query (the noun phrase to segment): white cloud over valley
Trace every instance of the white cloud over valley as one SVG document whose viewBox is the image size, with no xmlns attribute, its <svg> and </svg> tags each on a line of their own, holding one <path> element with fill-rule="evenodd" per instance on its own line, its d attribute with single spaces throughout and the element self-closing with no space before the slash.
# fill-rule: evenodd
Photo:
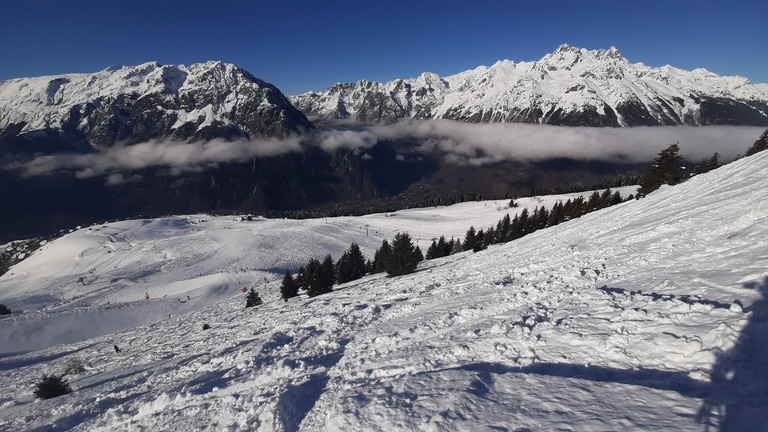
<svg viewBox="0 0 768 432">
<path fill-rule="evenodd" d="M 718 152 L 725 161 L 743 153 L 758 138 L 765 128 L 759 127 L 715 126 L 697 127 L 686 126 L 613 128 L 568 127 L 524 124 L 480 124 L 443 120 L 409 120 L 393 124 L 327 129 L 304 137 L 295 136 L 283 139 L 242 140 L 230 142 L 221 140 L 203 142 L 153 141 L 132 145 L 118 145 L 96 153 L 42 155 L 24 163 L 18 163 L 4 168 L 18 169 L 26 176 L 48 175 L 63 171 L 73 171 L 79 179 L 106 175 L 105 182 L 110 185 L 133 181 L 132 170 L 157 167 L 166 169 L 170 175 L 199 171 L 219 164 L 246 161 L 252 158 L 276 156 L 303 151 L 304 145 L 314 145 L 326 151 L 345 149 L 363 153 L 383 141 L 408 141 L 414 146 L 410 151 L 425 153 L 441 152 L 449 163 L 479 165 L 506 160 L 537 161 L 555 158 L 568 158 L 582 160 L 623 161 L 632 163 L 649 161 L 670 144 L 679 143 L 682 155 L 691 161 L 698 161 Z"/>
</svg>

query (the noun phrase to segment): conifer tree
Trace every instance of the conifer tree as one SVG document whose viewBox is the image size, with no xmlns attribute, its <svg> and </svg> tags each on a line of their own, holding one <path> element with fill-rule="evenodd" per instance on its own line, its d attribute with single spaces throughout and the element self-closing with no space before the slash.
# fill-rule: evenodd
<svg viewBox="0 0 768 432">
<path fill-rule="evenodd" d="M 519 215 L 519 220 L 518 220 L 520 236 L 521 237 L 529 233 L 529 213 L 527 209 L 528 208 L 524 208 Z"/>
<path fill-rule="evenodd" d="M 437 242 L 433 238 L 432 242 L 427 251 L 426 258 L 428 260 L 438 258 L 441 256 L 439 251 L 438 250 L 438 246 Z"/>
<path fill-rule="evenodd" d="M 745 156 L 750 156 L 764 150 L 768 149 L 768 129 L 763 132 L 756 142 L 746 151 Z"/>
<path fill-rule="evenodd" d="M 293 277 L 289 270 L 287 270 L 283 279 L 281 287 L 281 294 L 283 299 L 287 302 L 289 298 L 294 297 L 298 295 L 299 286 L 296 281 Z"/>
<path fill-rule="evenodd" d="M 600 207 L 598 208 L 605 208 L 610 206 L 612 201 L 612 198 L 613 194 L 610 188 L 608 188 L 601 194 L 600 199 Z"/>
<path fill-rule="evenodd" d="M 698 174 L 702 174 L 710 171 L 719 167 L 720 166 L 719 159 L 719 153 L 715 152 L 712 157 L 703 159 L 699 165 L 694 168 L 694 173 L 698 175 Z"/>
<path fill-rule="evenodd" d="M 455 254 L 463 251 L 463 245 L 460 239 L 456 239 L 453 243 L 450 254 Z"/>
<path fill-rule="evenodd" d="M 623 199 L 619 191 L 617 191 L 613 194 L 610 205 L 615 205 L 619 204 L 623 202 Z"/>
<path fill-rule="evenodd" d="M 435 257 L 444 257 L 450 254 L 450 248 L 448 244 L 445 239 L 445 237 L 441 235 L 436 244 L 436 250 L 437 256 Z"/>
<path fill-rule="evenodd" d="M 67 380 L 60 376 L 54 374 L 50 375 L 43 374 L 41 380 L 35 383 L 36 390 L 32 393 L 39 399 L 48 399 L 73 392 Z"/>
<path fill-rule="evenodd" d="M 299 288 L 305 290 L 309 289 L 308 288 L 308 280 L 306 274 L 306 270 L 303 266 L 298 269 L 295 281 Z"/>
<path fill-rule="evenodd" d="M 564 208 L 562 201 L 557 201 L 554 205 L 547 221 L 547 226 L 553 226 L 558 224 L 564 221 L 565 217 Z"/>
<path fill-rule="evenodd" d="M 654 163 L 645 175 L 640 178 L 639 183 L 638 195 L 644 196 L 659 188 L 662 184 L 675 185 L 682 181 L 685 177 L 685 169 L 682 164 L 683 158 L 679 154 L 679 145 L 673 144 L 666 149 L 661 151 L 654 160 Z"/>
<path fill-rule="evenodd" d="M 367 272 L 365 259 L 356 243 L 352 243 L 350 247 L 342 256 L 338 261 L 336 265 L 336 279 L 338 283 L 343 283 L 362 278 Z"/>
<path fill-rule="evenodd" d="M 335 277 L 335 269 L 332 257 L 328 253 L 322 263 L 314 259 L 311 260 L 307 267 L 307 271 L 309 282 L 309 288 L 307 293 L 311 297 L 327 293 L 332 292 L 332 288 Z"/>
<path fill-rule="evenodd" d="M 473 249 L 472 247 L 473 252 L 478 252 L 482 250 L 486 249 L 487 246 L 485 242 L 485 236 L 486 238 L 483 228 L 476 233 Z M 465 244 L 466 246 L 466 241 Z"/>
<path fill-rule="evenodd" d="M 257 306 L 262 304 L 262 301 L 260 297 L 253 287 L 252 286 L 246 297 L 246 308 Z"/>
<path fill-rule="evenodd" d="M 590 212 L 596 210 L 600 208 L 600 202 L 601 198 L 599 192 L 595 191 L 590 195 L 590 197 L 587 203 L 587 211 Z"/>
<path fill-rule="evenodd" d="M 416 269 L 421 253 L 417 246 L 413 245 L 410 236 L 406 233 L 398 233 L 392 242 L 391 251 L 386 263 L 386 271 L 390 277 L 403 275 L 411 273 Z"/>
<path fill-rule="evenodd" d="M 465 251 L 474 250 L 477 245 L 478 241 L 477 237 L 477 233 L 474 227 L 475 226 L 471 226 L 466 233 L 463 243 L 463 250 Z"/>
<path fill-rule="evenodd" d="M 376 251 L 374 255 L 374 259 L 373 263 L 374 269 L 373 273 L 378 273 L 386 271 L 386 263 L 391 253 L 391 248 L 387 240 L 383 240 L 380 248 Z"/>
<path fill-rule="evenodd" d="M 512 222 L 508 212 L 502 219 L 498 222 L 495 236 L 495 243 L 502 243 L 511 240 L 511 228 Z"/>
<path fill-rule="evenodd" d="M 415 258 L 417 262 L 417 263 L 422 261 L 424 260 L 424 256 L 419 246 L 417 244 L 415 247 L 414 253 L 415 251 Z"/>
</svg>

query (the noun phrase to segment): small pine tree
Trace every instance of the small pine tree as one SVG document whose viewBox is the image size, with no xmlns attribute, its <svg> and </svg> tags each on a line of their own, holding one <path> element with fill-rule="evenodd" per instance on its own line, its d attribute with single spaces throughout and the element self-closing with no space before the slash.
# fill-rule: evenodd
<svg viewBox="0 0 768 432">
<path fill-rule="evenodd" d="M 756 142 L 746 151 L 745 156 L 750 156 L 757 153 L 768 149 L 768 129 L 763 132 Z"/>
<path fill-rule="evenodd" d="M 308 286 L 307 293 L 311 298 L 325 293 L 332 292 L 332 288 L 335 278 L 335 267 L 331 256 L 327 255 L 322 263 L 315 259 L 311 259 L 306 269 L 307 273 Z"/>
<path fill-rule="evenodd" d="M 415 248 L 414 253 L 415 254 L 414 256 L 417 262 L 425 261 L 424 260 L 424 256 L 419 246 L 417 245 Z"/>
<path fill-rule="evenodd" d="M 461 239 L 452 240 L 452 246 L 449 255 L 459 253 L 463 251 L 463 246 L 461 240 Z"/>
<path fill-rule="evenodd" d="M 0 315 L 7 315 L 11 314 L 11 310 L 4 304 L 0 304 Z"/>
<path fill-rule="evenodd" d="M 287 270 L 283 279 L 281 287 L 281 294 L 283 299 L 287 302 L 289 298 L 294 297 L 298 295 L 299 285 L 293 277 L 289 270 Z"/>
<path fill-rule="evenodd" d="M 414 272 L 422 255 L 418 247 L 413 245 L 411 241 L 411 237 L 406 233 L 398 233 L 392 242 L 391 251 L 386 264 L 386 271 L 390 277 L 408 274 Z"/>
<path fill-rule="evenodd" d="M 719 153 L 714 153 L 712 157 L 703 159 L 700 164 L 695 167 L 693 171 L 694 174 L 697 175 L 705 173 L 717 168 L 720 166 L 719 157 L 720 159 Z"/>
<path fill-rule="evenodd" d="M 616 191 L 612 196 L 610 204 L 611 206 L 619 204 L 623 202 L 623 199 L 619 191 Z"/>
<path fill-rule="evenodd" d="M 331 255 L 327 254 L 323 261 L 321 265 L 321 271 L 320 275 L 323 286 L 323 293 L 332 292 L 332 287 L 335 281 L 335 265 Z"/>
<path fill-rule="evenodd" d="M 44 374 L 40 381 L 36 382 L 35 385 L 34 395 L 39 399 L 47 399 L 71 393 L 72 389 L 66 380 L 62 376 L 54 375 L 56 374 L 48 375 Z"/>
<path fill-rule="evenodd" d="M 380 248 L 375 252 L 373 264 L 374 265 L 374 269 L 373 273 L 378 273 L 386 271 L 386 263 L 391 253 L 391 247 L 387 241 L 388 240 L 383 240 Z"/>
<path fill-rule="evenodd" d="M 599 193 L 600 192 L 594 191 L 591 195 L 587 203 L 587 207 L 588 211 L 593 211 L 599 209 L 601 205 L 601 197 Z"/>
<path fill-rule="evenodd" d="M 508 212 L 503 218 L 499 220 L 495 232 L 495 236 L 494 243 L 503 243 L 511 240 L 511 219 Z"/>
<path fill-rule="evenodd" d="M 308 282 L 306 270 L 303 266 L 301 267 L 300 267 L 295 278 L 295 281 L 299 288 L 300 289 L 307 290 L 308 288 Z"/>
<path fill-rule="evenodd" d="M 547 220 L 547 226 L 554 226 L 564 221 L 565 217 L 564 208 L 562 201 L 557 201 L 553 207 Z"/>
<path fill-rule="evenodd" d="M 352 243 L 350 247 L 340 258 L 336 264 L 336 279 L 339 284 L 344 283 L 362 278 L 367 273 L 366 262 L 365 258 L 356 243 Z"/>
<path fill-rule="evenodd" d="M 473 252 L 478 252 L 487 248 L 486 241 L 486 236 L 483 229 L 480 229 L 476 234 L 474 247 L 472 248 Z M 465 244 L 466 246 L 466 241 Z"/>
<path fill-rule="evenodd" d="M 475 230 L 474 226 L 471 226 L 466 233 L 463 243 L 463 250 L 466 251 L 473 250 L 477 247 L 478 243 L 478 239 L 476 230 Z"/>
<path fill-rule="evenodd" d="M 427 260 L 435 259 L 440 257 L 440 253 L 438 249 L 437 241 L 433 239 L 431 245 L 428 247 L 426 257 Z"/>
<path fill-rule="evenodd" d="M 253 287 L 249 290 L 249 291 L 246 297 L 246 305 L 245 307 L 247 308 L 260 305 L 263 303 L 260 297 Z"/>
</svg>

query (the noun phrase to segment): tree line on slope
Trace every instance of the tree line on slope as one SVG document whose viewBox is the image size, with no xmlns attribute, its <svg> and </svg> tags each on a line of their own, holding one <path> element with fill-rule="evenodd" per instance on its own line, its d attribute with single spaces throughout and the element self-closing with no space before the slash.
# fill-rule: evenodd
<svg viewBox="0 0 768 432">
<path fill-rule="evenodd" d="M 286 301 L 299 295 L 300 290 L 305 290 L 310 298 L 333 291 L 333 285 L 344 283 L 359 279 L 366 275 L 385 272 L 391 277 L 405 275 L 415 271 L 419 262 L 426 258 L 418 246 L 414 245 L 409 233 L 398 233 L 392 241 L 383 240 L 381 245 L 375 252 L 373 260 L 365 258 L 355 242 L 348 248 L 335 264 L 330 254 L 326 255 L 322 262 L 313 258 L 306 265 L 299 268 L 295 276 L 289 270 L 285 273 L 280 289 L 282 298 Z M 470 227 L 462 240 L 454 240 L 446 241 L 445 236 L 433 240 L 427 252 L 426 259 L 434 259 L 455 253 L 472 250 L 476 252 L 485 249 L 490 245 L 508 242 L 522 237 L 537 230 L 552 226 L 594 211 L 626 201 L 619 193 L 607 189 L 601 193 L 596 191 L 586 200 L 582 197 L 557 202 L 550 211 L 545 206 L 536 207 L 532 213 L 524 209 L 512 219 L 508 213 L 493 226 L 477 231 L 474 226 Z M 511 209 L 518 205 L 512 200 L 509 204 Z"/>
<path fill-rule="evenodd" d="M 706 158 L 689 173 L 683 163 L 683 157 L 679 155 L 679 144 L 672 144 L 658 154 L 653 163 L 646 173 L 640 177 L 637 198 L 641 198 L 658 189 L 663 185 L 676 185 L 694 176 L 708 172 L 721 166 L 719 153 L 714 153 L 710 158 Z M 743 158 L 768 149 L 768 129 L 761 134 L 761 135 L 746 152 Z M 743 156 L 737 156 L 737 160 Z"/>
</svg>

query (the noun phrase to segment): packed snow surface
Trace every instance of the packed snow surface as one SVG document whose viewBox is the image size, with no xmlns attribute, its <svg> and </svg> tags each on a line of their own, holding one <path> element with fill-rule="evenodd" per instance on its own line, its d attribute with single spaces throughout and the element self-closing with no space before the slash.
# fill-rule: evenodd
<svg viewBox="0 0 768 432">
<path fill-rule="evenodd" d="M 303 295 L 283 302 L 278 293 L 283 272 L 330 253 L 336 259 L 354 240 L 367 256 L 398 231 L 408 231 L 424 252 L 434 236 L 461 237 L 471 224 L 480 229 L 494 224 L 505 214 L 555 202 L 568 196 L 519 199 L 520 207 L 509 209 L 506 201 L 487 201 L 377 215 L 298 221 L 192 216 L 110 223 L 82 229 L 51 242 L 0 278 L 0 300 L 16 313 L 0 318 L 0 430 L 227 430 L 231 431 L 426 430 L 767 430 L 768 420 L 766 365 L 768 338 L 764 295 L 768 287 L 768 151 L 654 193 L 477 253 L 466 252 L 421 263 L 416 273 L 391 279 L 380 273 L 334 288 L 334 292 L 313 298 Z M 74 393 L 43 401 L 33 399 L 33 382 L 46 373 L 62 373 L 73 358 L 83 361 L 86 372 L 67 375 Z M 256 286 L 265 304 L 246 310 L 241 287 Z"/>
</svg>

